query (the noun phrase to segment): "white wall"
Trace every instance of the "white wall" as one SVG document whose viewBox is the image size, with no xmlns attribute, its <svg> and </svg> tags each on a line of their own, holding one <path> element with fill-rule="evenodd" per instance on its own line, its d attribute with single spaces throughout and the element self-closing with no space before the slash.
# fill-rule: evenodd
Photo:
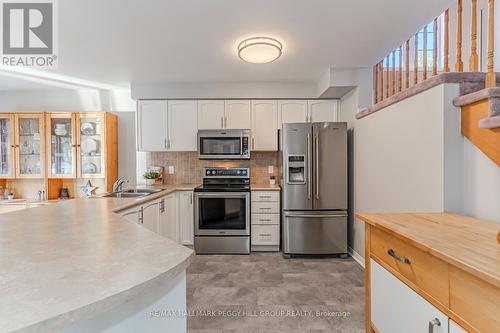
<svg viewBox="0 0 500 333">
<path fill-rule="evenodd" d="M 107 111 L 115 113 L 119 119 L 118 129 L 119 143 L 119 176 L 123 176 L 130 180 L 130 185 L 135 186 L 136 173 L 135 168 L 135 153 L 136 149 L 135 142 L 135 102 L 131 100 L 129 91 L 102 91 L 101 90 L 62 90 L 18 91 L 0 91 L 0 112 L 39 112 L 62 111 L 82 112 L 101 111 Z"/>
</svg>

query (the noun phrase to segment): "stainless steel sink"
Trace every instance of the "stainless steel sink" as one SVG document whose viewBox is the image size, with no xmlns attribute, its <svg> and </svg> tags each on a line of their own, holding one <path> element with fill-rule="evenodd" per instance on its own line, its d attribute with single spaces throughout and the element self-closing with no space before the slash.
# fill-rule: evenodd
<svg viewBox="0 0 500 333">
<path fill-rule="evenodd" d="M 157 193 L 162 191 L 162 189 L 128 189 L 130 190 L 126 190 L 122 193 L 135 193 L 150 194 Z"/>
<path fill-rule="evenodd" d="M 148 193 L 128 192 L 111 192 L 113 193 L 108 193 L 103 195 L 103 197 L 112 197 L 119 198 L 119 197 L 123 198 L 127 198 L 142 197 L 148 195 Z"/>
</svg>

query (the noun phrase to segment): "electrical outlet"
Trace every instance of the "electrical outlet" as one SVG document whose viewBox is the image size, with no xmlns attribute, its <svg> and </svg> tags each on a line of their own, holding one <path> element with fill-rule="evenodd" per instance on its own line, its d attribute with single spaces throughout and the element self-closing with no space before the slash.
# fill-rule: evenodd
<svg viewBox="0 0 500 333">
<path fill-rule="evenodd" d="M 272 165 L 268 166 L 268 172 L 269 174 L 273 174 L 274 172 L 274 167 L 275 166 Z"/>
<path fill-rule="evenodd" d="M 168 173 L 170 174 L 174 174 L 175 170 L 174 171 L 174 166 L 169 166 L 168 169 Z"/>
</svg>

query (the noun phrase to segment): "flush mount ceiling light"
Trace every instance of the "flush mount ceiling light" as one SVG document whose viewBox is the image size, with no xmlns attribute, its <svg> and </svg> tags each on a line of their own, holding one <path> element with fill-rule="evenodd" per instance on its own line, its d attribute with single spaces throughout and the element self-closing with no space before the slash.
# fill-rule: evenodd
<svg viewBox="0 0 500 333">
<path fill-rule="evenodd" d="M 237 48 L 239 58 L 246 62 L 258 64 L 268 63 L 273 61 L 279 58 L 282 54 L 282 44 L 277 40 L 273 38 L 265 37 L 253 37 L 244 40 L 240 42 Z"/>
</svg>

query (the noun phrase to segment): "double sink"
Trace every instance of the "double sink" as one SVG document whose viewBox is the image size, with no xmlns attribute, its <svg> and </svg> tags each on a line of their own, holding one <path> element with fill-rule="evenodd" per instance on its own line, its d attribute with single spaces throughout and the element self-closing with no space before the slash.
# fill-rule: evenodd
<svg viewBox="0 0 500 333">
<path fill-rule="evenodd" d="M 162 191 L 162 189 L 130 189 L 120 192 L 114 192 L 108 193 L 103 195 L 103 197 L 126 198 L 137 198 L 147 196 L 152 194 L 157 193 Z"/>
</svg>

